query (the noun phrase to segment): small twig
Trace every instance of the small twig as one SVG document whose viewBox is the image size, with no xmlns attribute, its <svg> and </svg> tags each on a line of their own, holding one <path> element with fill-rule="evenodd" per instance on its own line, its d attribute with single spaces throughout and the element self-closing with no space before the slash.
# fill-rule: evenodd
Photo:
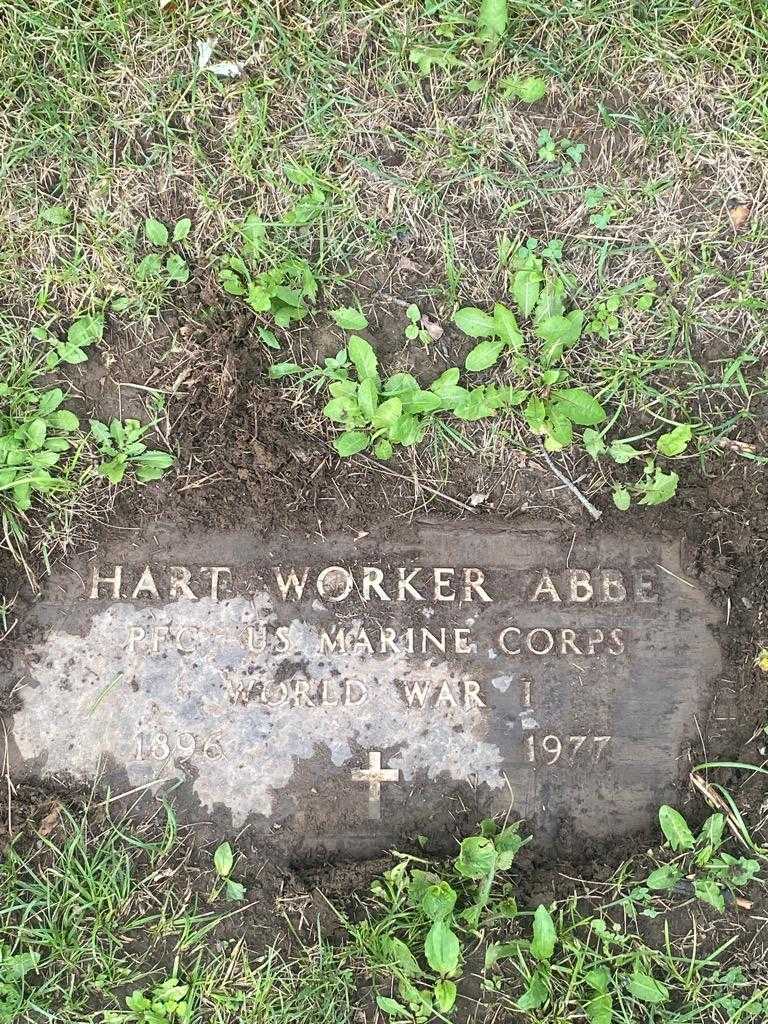
<svg viewBox="0 0 768 1024">
<path fill-rule="evenodd" d="M 436 496 L 473 514 L 477 513 L 477 509 L 434 488 L 418 480 L 418 487 Z M 371 468 L 385 475 L 395 477 L 410 483 L 413 483 L 413 477 L 407 476 L 391 469 L 381 466 L 368 457 L 360 454 L 358 458 L 363 461 Z"/>
<path fill-rule="evenodd" d="M 736 452 L 755 454 L 758 450 L 757 444 L 748 443 L 723 436 L 715 439 L 715 443 L 721 447 L 730 449 Z"/>
<path fill-rule="evenodd" d="M 16 627 L 18 623 L 18 619 L 14 619 L 10 626 L 6 628 L 4 632 L 0 636 L 0 644 L 4 642 L 6 639 L 13 631 Z"/>
<path fill-rule="evenodd" d="M 12 829 L 12 799 L 16 792 L 10 777 L 10 763 L 8 734 L 6 726 L 4 721 L 0 720 L 2 727 L 4 739 L 3 768 L 3 773 L 6 782 L 7 798 L 7 829 L 9 836 L 13 834 Z"/>
<path fill-rule="evenodd" d="M 543 445 L 540 445 L 541 453 L 550 470 L 580 502 L 594 520 L 599 520 L 603 513 L 595 507 L 578 489 L 573 482 L 569 479 L 559 470 L 550 457 Z"/>
<path fill-rule="evenodd" d="M 142 793 L 154 786 L 163 784 L 170 781 L 176 781 L 176 777 L 169 777 L 165 778 L 158 778 L 149 782 L 142 784 L 117 795 L 110 794 L 103 800 L 93 806 L 96 808 L 107 807 L 112 803 L 124 799 L 137 793 Z"/>
<path fill-rule="evenodd" d="M 691 588 L 691 589 L 695 589 L 695 585 L 686 580 L 659 563 L 655 563 L 657 567 L 669 575 L 674 578 L 679 582 Z"/>
<path fill-rule="evenodd" d="M 728 805 L 710 785 L 700 775 L 692 771 L 689 776 L 690 781 L 703 797 L 712 809 L 723 814 L 729 829 L 736 840 L 747 849 L 751 849 L 737 823 L 733 819 L 732 813 Z"/>
</svg>

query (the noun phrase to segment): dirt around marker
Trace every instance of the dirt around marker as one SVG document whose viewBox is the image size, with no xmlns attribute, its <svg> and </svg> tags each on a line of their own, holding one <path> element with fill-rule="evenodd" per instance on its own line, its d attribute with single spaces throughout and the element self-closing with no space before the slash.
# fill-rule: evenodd
<svg viewBox="0 0 768 1024">
<path fill-rule="evenodd" d="M 109 545 L 58 570 L 41 599 L 28 607 L 14 671 L 22 706 L 8 723 L 11 767 L 16 777 L 54 775 L 173 794 L 182 814 L 216 816 L 226 825 L 250 822 L 259 833 L 278 835 L 293 852 L 338 851 L 354 856 L 387 848 L 398 834 L 448 827 L 458 808 L 475 820 L 512 805 L 545 843 L 567 823 L 579 836 L 601 838 L 648 826 L 659 803 L 673 797 L 682 746 L 696 737 L 696 719 L 703 720 L 722 659 L 712 629 L 718 616 L 695 581 L 686 577 L 678 540 L 627 535 L 575 539 L 549 526 L 482 530 L 424 523 L 382 544 L 372 534 L 358 541 L 336 536 L 320 542 L 286 536 L 260 540 L 246 533 L 157 534 Z"/>
</svg>

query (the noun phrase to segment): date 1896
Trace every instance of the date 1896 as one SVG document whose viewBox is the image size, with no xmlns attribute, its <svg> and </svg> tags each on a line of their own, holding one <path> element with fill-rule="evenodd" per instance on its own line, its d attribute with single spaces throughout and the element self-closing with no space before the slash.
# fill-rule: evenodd
<svg viewBox="0 0 768 1024">
<path fill-rule="evenodd" d="M 135 739 L 135 752 L 134 761 L 147 761 L 186 760 L 198 755 L 209 761 L 216 761 L 225 756 L 220 736 L 199 737 L 190 732 L 182 731 L 172 733 L 161 731 L 143 732 L 137 733 Z"/>
</svg>

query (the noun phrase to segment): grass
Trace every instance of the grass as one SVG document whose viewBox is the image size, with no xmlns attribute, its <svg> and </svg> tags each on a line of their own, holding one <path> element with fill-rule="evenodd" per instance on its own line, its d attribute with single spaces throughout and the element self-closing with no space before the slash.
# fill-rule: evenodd
<svg viewBox="0 0 768 1024">
<path fill-rule="evenodd" d="M 484 835 L 463 840 L 454 859 L 440 862 L 424 854 L 392 854 L 389 868 L 366 889 L 351 891 L 343 869 L 327 871 L 327 885 L 345 893 L 340 903 L 325 901 L 325 914 L 308 913 L 296 878 L 291 899 L 283 900 L 258 857 L 235 870 L 245 880 L 243 901 L 210 903 L 217 879 L 212 847 L 200 849 L 193 830 L 178 830 L 172 810 L 163 807 L 141 824 L 113 814 L 113 803 L 70 805 L 50 797 L 34 809 L 7 849 L 0 879 L 0 1020 L 10 1022 L 162 1024 L 167 1021 L 221 1024 L 324 1024 L 358 1020 L 377 1005 L 383 1019 L 408 1021 L 460 1019 L 559 1022 L 567 1020 L 630 1022 L 652 1019 L 659 1024 L 732 1024 L 763 1019 L 768 992 L 758 910 L 714 913 L 689 890 L 651 891 L 643 881 L 655 864 L 680 863 L 668 846 L 617 864 L 603 882 L 562 877 L 547 902 L 528 908 L 526 892 L 516 863 L 525 856 L 518 830 L 483 824 Z M 457 935 L 456 953 L 429 944 L 437 928 Z M 738 892 L 759 899 L 765 887 L 760 874 Z M 452 986 L 456 988 L 457 1011 L 432 1001 Z M 332 941 L 325 933 L 335 918 Z"/>
<path fill-rule="evenodd" d="M 296 513 L 307 504 L 303 487 L 331 457 L 319 389 L 305 382 L 289 389 L 267 380 L 270 361 L 320 362 L 341 345 L 325 311 L 360 302 L 387 374 L 408 371 L 427 381 L 463 361 L 469 345 L 450 325 L 459 306 L 490 308 L 509 291 L 509 249 L 531 237 L 563 246 L 554 262 L 567 280 L 570 304 L 594 318 L 618 294 L 617 326 L 565 354 L 573 383 L 598 396 L 609 412 L 610 439 L 634 444 L 646 458 L 658 436 L 679 422 L 693 426 L 697 445 L 673 458 L 684 485 L 722 484 L 702 501 L 749 521 L 764 480 L 768 364 L 765 325 L 768 242 L 764 210 L 768 141 L 768 25 L 763 7 L 743 0 L 618 4 L 613 0 L 515 3 L 501 47 L 486 50 L 475 39 L 476 5 L 445 0 L 286 5 L 219 0 L 6 0 L 0 25 L 0 402 L 3 436 L 27 437 L 42 395 L 57 387 L 82 419 L 48 487 L 22 509 L 0 489 L 1 549 L 23 563 L 33 584 L 56 554 L 108 518 L 122 493 L 97 476 L 97 466 L 127 453 L 98 448 L 84 422 L 152 423 L 181 466 L 175 498 L 243 479 L 251 471 L 230 454 L 251 445 L 261 422 L 279 417 L 288 463 L 300 460 L 302 484 L 278 503 Z M 284 948 L 255 947 L 238 931 L 242 907 L 206 903 L 214 882 L 172 822 L 138 831 L 90 812 L 62 812 L 37 841 L 10 849 L 2 878 L 0 994 L 9 1020 L 101 1023 L 108 1018 L 154 1024 L 141 1000 L 205 1021 L 356 1021 L 377 995 L 404 1000 L 390 962 L 373 959 L 369 932 L 417 943 L 426 932 L 394 875 L 354 908 L 341 907 L 346 937 L 336 942 L 292 922 L 293 938 Z M 619 980 L 613 1019 L 740 1024 L 768 1011 L 749 1011 L 750 994 L 768 985 L 759 929 L 727 947 L 690 908 L 638 897 L 634 868 L 623 864 L 609 880 L 560 891 L 550 914 L 556 938 L 551 955 L 531 958 L 532 907 L 469 938 L 461 1012 L 497 1019 L 561 1021 L 585 1012 L 588 963 L 617 976 L 647 974 L 668 986 L 671 1002 L 651 1011 Z M 464 513 L 490 503 L 499 514 L 544 507 L 557 516 L 571 510 L 541 486 L 536 444 L 525 426 L 511 416 L 468 424 L 446 419 L 388 467 L 357 457 L 350 478 L 369 502 L 407 516 L 448 496 Z M 221 266 L 243 252 L 243 224 L 253 214 L 264 222 L 266 239 L 252 266 L 255 275 L 286 265 L 310 267 L 320 291 L 291 329 L 275 326 L 274 313 L 222 288 Z M 578 444 L 561 453 L 562 466 L 594 502 L 641 471 L 590 459 Z M 172 227 L 188 217 L 191 231 L 171 249 L 190 270 L 147 274 L 147 217 Z M 48 334 L 62 343 L 83 317 L 105 318 L 105 331 L 83 364 L 47 365 Z M 585 147 L 573 172 L 540 156 L 540 132 Z M 432 343 L 402 337 L 412 302 L 446 333 Z M 505 80 L 543 77 L 549 93 L 531 105 L 507 95 Z M 227 80 L 198 65 L 199 43 L 212 39 L 212 62 L 239 61 L 246 73 Z M 547 1006 L 520 1010 L 519 999 L 546 975 L 552 989 Z M 651 309 L 638 310 L 629 298 L 649 276 L 659 284 Z M 13 593 L 0 594 L 0 640 L 16 626 Z M 515 950 L 484 969 L 482 956 L 495 942 Z M 220 343 L 221 325 L 238 320 L 241 330 Z M 122 487 L 133 516 L 135 474 Z M 258 329 L 273 331 L 280 351 L 268 347 Z M 516 376 L 505 363 L 498 379 L 512 385 Z M 452 885 L 455 869 L 432 866 Z M 593 921 L 610 921 L 607 940 Z"/>
<path fill-rule="evenodd" d="M 3 437 L 2 463 L 5 468 L 0 473 L 0 519 L 4 546 L 24 563 L 30 512 L 42 522 L 42 528 L 38 536 L 46 558 L 49 549 L 66 542 L 72 517 L 87 516 L 83 499 L 85 469 L 83 457 L 83 439 L 77 418 L 61 406 L 65 396 L 63 390 L 49 387 L 46 376 L 45 347 L 40 343 L 24 336 L 18 326 L 8 319 L 0 325 L 0 427 Z M 34 435 L 39 426 L 43 439 Z"/>
<path fill-rule="evenodd" d="M 120 368 L 128 351 L 164 370 L 172 406 L 180 373 L 199 354 L 175 337 L 169 346 L 153 337 L 159 314 L 198 324 L 227 300 L 218 278 L 223 261 L 238 254 L 245 216 L 256 214 L 267 224 L 268 243 L 253 271 L 306 260 L 320 285 L 319 310 L 354 293 L 384 335 L 411 301 L 444 327 L 459 303 L 489 307 L 506 288 L 496 251 L 525 237 L 560 238 L 573 302 L 586 310 L 651 275 L 661 286 L 650 316 L 623 310 L 618 330 L 570 358 L 575 385 L 596 389 L 612 403 L 617 437 L 632 437 L 677 420 L 696 426 L 703 465 L 718 459 L 730 474 L 761 454 L 755 442 L 768 388 L 764 326 L 765 228 L 758 207 L 738 233 L 731 228 L 726 205 L 761 195 L 765 187 L 765 92 L 764 18 L 751 4 L 708 0 L 695 10 L 677 2 L 616 12 L 613 3 L 516 5 L 502 46 L 490 52 L 475 44 L 473 10 L 459 3 L 317 4 L 280 16 L 268 5 L 207 4 L 49 0 L 44 5 L 11 0 L 0 31 L 0 217 L 9 225 L 0 242 L 0 296 L 20 320 L 62 330 L 77 315 L 106 312 L 109 324 L 100 360 Z M 147 216 L 171 225 L 188 216 L 192 231 L 174 251 L 190 267 L 190 282 L 144 273 Z M 499 429 L 481 424 L 459 430 L 462 447 L 480 452 L 493 477 L 505 470 Z M 586 147 L 571 174 L 538 157 L 540 131 Z M 452 335 L 420 355 L 403 342 L 395 370 L 430 363 L 436 374 L 454 361 Z M 408 474 L 449 481 L 453 470 L 440 443 L 409 458 Z M 306 326 L 276 333 L 284 358 L 311 359 L 318 337 L 311 318 Z M 550 93 L 530 106 L 508 95 L 504 82 L 524 75 L 541 75 Z M 198 66 L 198 43 L 213 38 L 211 61 L 238 60 L 248 72 L 228 81 Z M 617 479 L 574 455 L 569 468 L 591 495 Z M 593 225 L 587 199 L 599 187 L 613 214 L 603 227 Z M 201 480 L 217 472 L 203 452 L 181 452 L 185 464 L 199 463 Z M 513 442 L 532 453 L 524 432 L 511 424 Z M 417 56 L 431 53 L 429 74 Z"/>
</svg>

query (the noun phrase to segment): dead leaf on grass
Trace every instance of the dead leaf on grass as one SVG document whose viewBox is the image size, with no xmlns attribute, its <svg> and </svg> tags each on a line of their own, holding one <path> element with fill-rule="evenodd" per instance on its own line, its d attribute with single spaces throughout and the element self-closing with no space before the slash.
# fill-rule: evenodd
<svg viewBox="0 0 768 1024">
<path fill-rule="evenodd" d="M 243 64 L 236 62 L 222 62 L 207 66 L 208 71 L 220 77 L 229 78 L 236 78 L 242 75 L 245 69 Z"/>
<path fill-rule="evenodd" d="M 41 837 L 45 837 L 51 834 L 55 829 L 58 824 L 61 815 L 62 805 L 59 801 L 55 801 L 51 809 L 42 820 L 37 832 Z"/>
<path fill-rule="evenodd" d="M 421 315 L 421 324 L 431 338 L 435 341 L 439 340 L 444 334 L 444 330 L 440 324 L 429 319 L 426 315 Z"/>
<path fill-rule="evenodd" d="M 728 206 L 728 214 L 731 225 L 734 231 L 739 231 L 745 228 L 751 216 L 752 210 L 751 204 L 746 201 L 739 201 Z"/>
<path fill-rule="evenodd" d="M 196 41 L 198 67 L 220 77 L 229 78 L 235 78 L 241 76 L 244 70 L 244 65 L 235 61 L 225 61 L 210 65 L 210 61 L 217 41 L 217 37 L 208 37 L 205 39 Z"/>
<path fill-rule="evenodd" d="M 419 268 L 415 262 L 406 256 L 402 256 L 398 261 L 398 268 L 401 270 L 405 270 L 420 273 Z"/>
<path fill-rule="evenodd" d="M 207 37 L 205 40 L 196 40 L 196 45 L 198 60 L 198 66 L 201 70 L 206 68 L 210 61 L 215 45 L 217 41 L 216 37 Z"/>
<path fill-rule="evenodd" d="M 487 493 L 476 492 L 471 495 L 468 500 L 468 504 L 472 507 L 476 507 L 486 502 L 490 495 Z"/>
</svg>

